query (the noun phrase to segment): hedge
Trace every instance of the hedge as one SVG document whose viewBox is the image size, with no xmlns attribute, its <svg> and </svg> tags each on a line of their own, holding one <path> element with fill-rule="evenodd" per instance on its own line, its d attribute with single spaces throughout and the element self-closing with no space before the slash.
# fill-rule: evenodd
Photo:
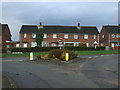
<svg viewBox="0 0 120 90">
<path fill-rule="evenodd" d="M 55 49 L 59 49 L 59 47 L 36 47 L 32 48 L 13 48 L 12 47 L 11 52 L 45 52 Z M 96 49 L 93 47 L 63 47 L 66 49 L 74 51 L 85 50 L 105 50 L 105 47 L 97 47 Z"/>
</svg>

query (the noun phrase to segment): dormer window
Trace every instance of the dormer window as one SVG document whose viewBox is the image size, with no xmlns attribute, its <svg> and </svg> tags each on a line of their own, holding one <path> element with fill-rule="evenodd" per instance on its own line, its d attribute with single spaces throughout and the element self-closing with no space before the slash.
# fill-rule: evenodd
<svg viewBox="0 0 120 90">
<path fill-rule="evenodd" d="M 28 37 L 27 36 L 26 32 L 25 34 L 24 32 L 24 38 Z"/>
<path fill-rule="evenodd" d="M 32 38 L 36 38 L 36 34 L 33 33 L 32 36 Z"/>
</svg>

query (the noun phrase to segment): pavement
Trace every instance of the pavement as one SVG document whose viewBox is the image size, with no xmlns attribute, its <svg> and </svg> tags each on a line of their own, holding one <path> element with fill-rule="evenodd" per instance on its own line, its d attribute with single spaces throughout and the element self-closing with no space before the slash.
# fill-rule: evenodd
<svg viewBox="0 0 120 90">
<path fill-rule="evenodd" d="M 78 60 L 76 62 L 70 63 L 59 64 L 55 63 L 54 64 L 46 63 L 39 61 L 25 61 L 26 59 L 17 58 L 13 58 L 9 59 L 10 58 L 4 58 L 3 61 L 3 73 L 11 78 L 14 82 L 17 88 L 117 88 L 118 86 L 118 56 L 117 54 L 113 54 L 111 55 L 95 55 L 79 56 Z"/>
</svg>

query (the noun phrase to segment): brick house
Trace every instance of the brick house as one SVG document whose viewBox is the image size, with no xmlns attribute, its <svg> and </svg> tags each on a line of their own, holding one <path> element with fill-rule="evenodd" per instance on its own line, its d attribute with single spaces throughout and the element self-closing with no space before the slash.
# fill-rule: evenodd
<svg viewBox="0 0 120 90">
<path fill-rule="evenodd" d="M 37 46 L 37 44 L 35 40 L 37 32 L 38 33 L 43 33 L 44 35 L 42 45 L 44 47 L 55 47 L 59 46 L 58 42 L 60 39 L 63 43 L 63 45 L 68 46 L 79 46 L 80 43 L 84 43 L 87 47 L 91 47 L 97 44 L 98 46 L 99 38 L 99 33 L 96 27 L 80 26 L 79 22 L 77 26 L 52 26 L 42 25 L 40 22 L 40 25 L 36 26 L 38 25 L 24 25 L 21 27 L 20 34 L 20 46 L 21 48 L 26 47 L 33 47 Z"/>
<path fill-rule="evenodd" d="M 2 35 L 0 35 L 2 38 L 2 48 L 14 48 L 19 47 L 19 41 L 12 41 L 11 38 L 12 37 L 9 26 L 7 25 L 9 24 L 2 24 Z"/>
<path fill-rule="evenodd" d="M 12 37 L 8 24 L 2 24 L 2 48 L 6 48 L 6 41 L 11 41 L 11 35 Z"/>
<path fill-rule="evenodd" d="M 120 24 L 119 26 L 115 25 L 117 26 L 108 25 L 104 25 L 106 26 L 103 26 L 101 31 L 100 34 L 100 46 L 110 46 L 114 49 L 115 49 L 119 48 L 120 50 L 120 33 L 119 35 L 120 29 Z"/>
</svg>

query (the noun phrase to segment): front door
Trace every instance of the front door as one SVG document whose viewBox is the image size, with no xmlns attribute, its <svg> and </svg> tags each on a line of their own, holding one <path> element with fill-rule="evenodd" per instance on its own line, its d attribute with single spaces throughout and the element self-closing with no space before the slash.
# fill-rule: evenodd
<svg viewBox="0 0 120 90">
<path fill-rule="evenodd" d="M 112 43 L 111 46 L 114 47 L 114 43 Z"/>
</svg>

